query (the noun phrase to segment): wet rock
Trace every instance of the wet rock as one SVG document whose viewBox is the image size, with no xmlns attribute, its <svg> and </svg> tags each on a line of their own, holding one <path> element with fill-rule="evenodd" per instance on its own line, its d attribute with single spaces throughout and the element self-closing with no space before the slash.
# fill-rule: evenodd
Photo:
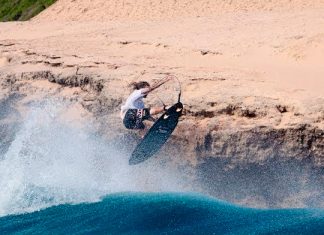
<svg viewBox="0 0 324 235">
<path fill-rule="evenodd" d="M 196 151 L 197 157 L 203 162 L 205 157 L 224 158 L 231 159 L 232 162 L 239 165 L 245 162 L 261 163 L 274 157 L 279 157 L 283 159 L 288 159 L 292 158 L 301 160 L 306 159 L 312 159 L 314 165 L 324 167 L 323 157 L 324 141 L 324 130 L 312 127 L 308 125 L 301 125 L 295 128 L 279 129 L 274 129 L 270 127 L 256 127 L 251 129 L 234 132 L 232 131 L 213 131 L 205 135 L 203 139 L 197 142 Z"/>
</svg>

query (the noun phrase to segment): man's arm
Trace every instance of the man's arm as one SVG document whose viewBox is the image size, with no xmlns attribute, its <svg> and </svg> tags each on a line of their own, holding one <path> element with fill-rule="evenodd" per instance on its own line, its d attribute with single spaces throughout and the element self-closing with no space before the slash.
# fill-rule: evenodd
<svg viewBox="0 0 324 235">
<path fill-rule="evenodd" d="M 147 95 L 150 92 L 156 89 L 170 80 L 173 79 L 173 76 L 167 75 L 169 76 L 167 76 L 163 79 L 155 83 L 149 88 L 145 89 L 143 92 L 143 94 Z"/>
</svg>

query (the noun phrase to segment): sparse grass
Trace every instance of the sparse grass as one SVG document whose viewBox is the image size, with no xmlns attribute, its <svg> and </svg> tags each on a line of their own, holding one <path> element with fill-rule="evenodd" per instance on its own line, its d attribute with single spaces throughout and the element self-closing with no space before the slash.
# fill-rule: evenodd
<svg viewBox="0 0 324 235">
<path fill-rule="evenodd" d="M 57 0 L 0 0 L 0 21 L 22 21 L 27 20 L 31 18 L 39 13 L 55 2 Z"/>
</svg>

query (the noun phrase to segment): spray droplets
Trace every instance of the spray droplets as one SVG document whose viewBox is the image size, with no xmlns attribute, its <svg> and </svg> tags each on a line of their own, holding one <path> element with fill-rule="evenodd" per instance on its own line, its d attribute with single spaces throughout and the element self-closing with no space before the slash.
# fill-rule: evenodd
<svg viewBox="0 0 324 235">
<path fill-rule="evenodd" d="M 107 194 L 124 191 L 183 191 L 181 180 L 171 169 L 163 168 L 152 164 L 134 167 L 128 166 L 128 156 L 111 147 L 108 142 L 94 134 L 86 125 L 81 128 L 72 126 L 64 121 L 61 117 L 71 104 L 57 100 L 48 100 L 40 103 L 35 103 L 30 106 L 29 111 L 8 150 L 0 160 L 0 216 L 37 210 L 58 204 L 88 202 L 97 201 Z"/>
</svg>

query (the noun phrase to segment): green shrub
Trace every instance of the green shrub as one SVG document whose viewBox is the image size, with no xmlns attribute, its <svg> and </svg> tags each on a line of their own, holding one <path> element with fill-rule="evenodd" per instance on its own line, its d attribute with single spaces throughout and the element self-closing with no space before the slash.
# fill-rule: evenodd
<svg viewBox="0 0 324 235">
<path fill-rule="evenodd" d="M 57 0 L 0 0 L 0 21 L 22 21 L 27 20 L 31 18 L 39 13 L 48 7 L 56 1 Z"/>
</svg>

